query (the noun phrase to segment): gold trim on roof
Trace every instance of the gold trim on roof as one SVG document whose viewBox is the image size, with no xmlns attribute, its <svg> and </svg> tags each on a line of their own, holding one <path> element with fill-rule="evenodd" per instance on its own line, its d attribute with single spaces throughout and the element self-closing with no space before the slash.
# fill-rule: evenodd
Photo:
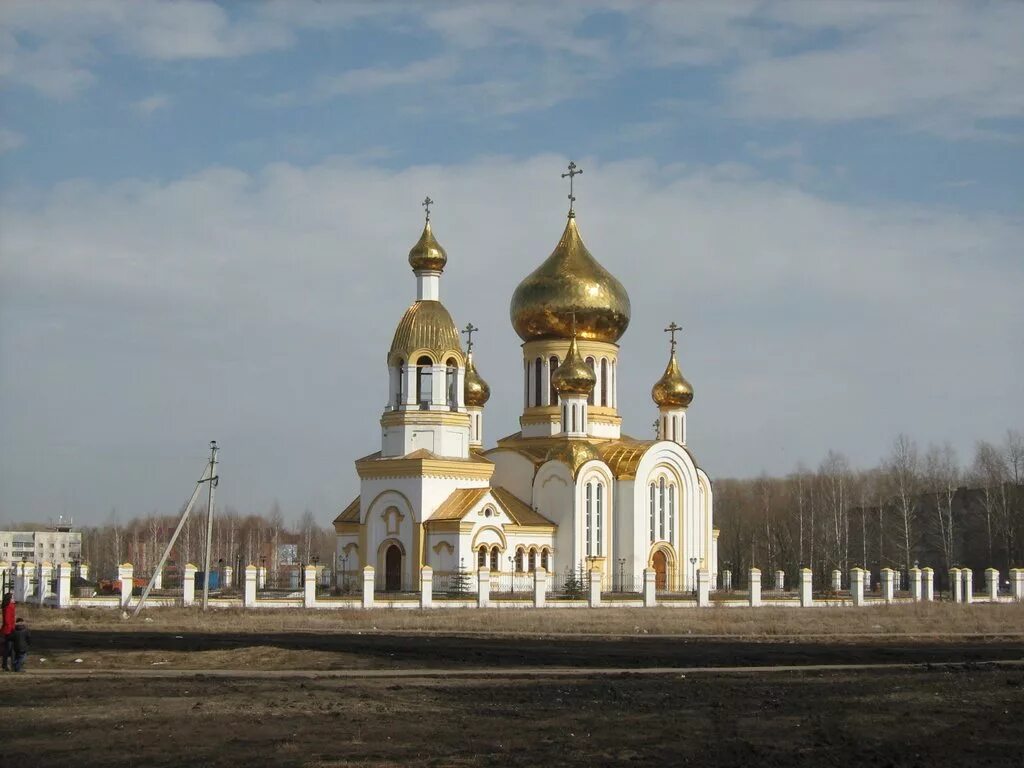
<svg viewBox="0 0 1024 768">
<path fill-rule="evenodd" d="M 357 496 L 333 521 L 334 524 L 350 522 L 358 522 L 360 519 L 360 496 Z"/>
</svg>

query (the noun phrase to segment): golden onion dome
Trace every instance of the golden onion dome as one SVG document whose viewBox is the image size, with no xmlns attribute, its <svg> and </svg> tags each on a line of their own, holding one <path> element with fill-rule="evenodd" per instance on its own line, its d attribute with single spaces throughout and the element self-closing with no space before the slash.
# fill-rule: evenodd
<svg viewBox="0 0 1024 768">
<path fill-rule="evenodd" d="M 398 360 L 409 360 L 413 355 L 428 354 L 438 363 L 444 362 L 447 356 L 454 355 L 459 361 L 463 359 L 459 335 L 452 317 L 441 302 L 434 300 L 420 300 L 411 305 L 404 314 L 396 329 L 388 356 L 389 365 Z"/>
<path fill-rule="evenodd" d="M 561 394 L 577 394 L 588 395 L 593 389 L 596 383 L 596 375 L 592 368 L 584 361 L 579 352 L 575 335 L 573 336 L 565 360 L 555 370 L 551 375 L 551 385 Z"/>
<path fill-rule="evenodd" d="M 602 459 L 599 452 L 592 444 L 583 440 L 566 440 L 550 448 L 544 461 L 557 460 L 567 465 L 574 476 L 583 465 L 589 461 Z"/>
<path fill-rule="evenodd" d="M 548 258 L 519 284 L 512 297 L 510 312 L 513 328 L 524 341 L 547 338 L 569 338 L 572 334 L 572 317 L 575 312 L 578 335 L 584 339 L 615 343 L 626 331 L 630 318 L 630 303 L 628 295 L 621 283 L 594 259 L 580 237 L 574 215 L 571 214 L 557 246 Z"/>
<path fill-rule="evenodd" d="M 467 406 L 472 406 L 483 407 L 489 399 L 490 395 L 490 390 L 489 386 L 477 372 L 472 357 L 472 353 L 468 354 L 466 366 L 464 384 L 464 401 Z"/>
<path fill-rule="evenodd" d="M 433 235 L 429 220 L 427 220 L 420 238 L 410 251 L 408 259 L 413 271 L 443 271 L 447 261 L 446 252 Z"/>
<path fill-rule="evenodd" d="M 693 399 L 694 393 L 692 385 L 682 376 L 674 351 L 663 375 L 654 385 L 651 392 L 654 402 L 660 407 L 678 407 L 685 408 L 689 406 Z"/>
</svg>

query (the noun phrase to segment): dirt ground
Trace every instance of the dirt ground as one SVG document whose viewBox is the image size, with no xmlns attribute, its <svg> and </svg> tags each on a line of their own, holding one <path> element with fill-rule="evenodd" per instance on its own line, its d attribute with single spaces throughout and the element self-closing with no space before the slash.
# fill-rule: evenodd
<svg viewBox="0 0 1024 768">
<path fill-rule="evenodd" d="M 352 631 L 245 629 L 200 632 L 171 621 L 158 627 L 95 619 L 77 624 L 52 612 L 33 616 L 35 638 L 26 674 L 0 676 L 0 765 L 53 766 L 520 766 L 533 765 L 590 766 L 643 764 L 721 766 L 1021 766 L 1024 740 L 1024 639 L 1008 625 L 999 633 L 922 638 L 896 632 L 874 636 L 760 638 L 638 633 L 630 635 L 446 632 L 357 629 Z"/>
</svg>

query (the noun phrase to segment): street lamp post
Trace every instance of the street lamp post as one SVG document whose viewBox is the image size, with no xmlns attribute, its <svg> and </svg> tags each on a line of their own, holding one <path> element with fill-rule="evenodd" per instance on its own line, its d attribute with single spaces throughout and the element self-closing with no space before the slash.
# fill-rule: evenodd
<svg viewBox="0 0 1024 768">
<path fill-rule="evenodd" d="M 624 588 L 624 565 L 627 559 L 623 558 L 618 558 L 619 570 L 619 591 L 621 592 L 625 591 Z"/>
<path fill-rule="evenodd" d="M 696 568 L 697 558 L 692 556 L 689 560 L 691 567 L 691 582 L 693 586 L 693 590 L 696 595 L 697 589 L 695 572 L 696 574 Z"/>
</svg>

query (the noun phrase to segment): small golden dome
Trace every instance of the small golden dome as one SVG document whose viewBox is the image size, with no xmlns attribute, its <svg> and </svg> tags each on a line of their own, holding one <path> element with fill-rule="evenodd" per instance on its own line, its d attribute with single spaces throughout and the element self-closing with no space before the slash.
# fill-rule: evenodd
<svg viewBox="0 0 1024 768">
<path fill-rule="evenodd" d="M 676 407 L 687 408 L 692 401 L 694 394 L 692 386 L 683 376 L 680 371 L 675 354 L 673 351 L 669 362 L 662 376 L 653 387 L 651 392 L 654 402 L 660 407 Z"/>
<path fill-rule="evenodd" d="M 561 461 L 568 466 L 574 476 L 583 464 L 592 460 L 601 460 L 600 454 L 594 446 L 584 440 L 566 440 L 550 448 L 544 461 L 556 460 Z"/>
<path fill-rule="evenodd" d="M 621 283 L 594 259 L 580 237 L 574 216 L 571 214 L 557 246 L 548 258 L 519 284 L 513 295 L 510 308 L 511 321 L 518 335 L 525 341 L 547 338 L 569 338 L 572 334 L 572 316 L 575 312 L 578 334 L 581 338 L 615 343 L 624 333 L 630 321 L 630 303 L 628 295 Z"/>
<path fill-rule="evenodd" d="M 489 399 L 490 395 L 490 390 L 489 386 L 477 372 L 470 352 L 467 358 L 464 383 L 464 401 L 467 406 L 472 406 L 483 407 Z"/>
<path fill-rule="evenodd" d="M 447 261 L 446 252 L 434 237 L 428 219 L 420 238 L 410 251 L 408 259 L 413 271 L 443 271 Z"/>
<path fill-rule="evenodd" d="M 579 352 L 575 336 L 573 336 L 565 360 L 555 370 L 551 375 L 551 385 L 561 394 L 577 394 L 588 395 L 593 389 L 596 383 L 596 375 L 589 365 L 584 361 Z"/>
<path fill-rule="evenodd" d="M 389 364 L 394 364 L 398 359 L 407 360 L 414 354 L 425 353 L 431 355 L 436 363 L 443 363 L 447 355 L 454 355 L 460 363 L 463 358 L 459 335 L 452 317 L 441 302 L 433 300 L 420 300 L 411 305 L 404 314 L 396 329 L 388 356 Z"/>
</svg>

